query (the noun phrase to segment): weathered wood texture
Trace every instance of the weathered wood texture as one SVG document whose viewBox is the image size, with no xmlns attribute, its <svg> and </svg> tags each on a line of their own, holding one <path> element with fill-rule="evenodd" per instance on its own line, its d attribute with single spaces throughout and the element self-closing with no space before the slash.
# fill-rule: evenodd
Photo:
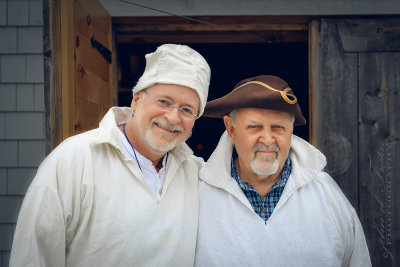
<svg viewBox="0 0 400 267">
<path fill-rule="evenodd" d="M 43 22 L 44 26 L 43 31 L 43 40 L 44 62 L 44 96 L 45 118 L 45 126 L 46 154 L 49 154 L 51 151 L 51 142 L 52 138 L 51 125 L 52 125 L 50 117 L 51 101 L 50 102 L 51 94 L 51 73 L 53 73 L 52 66 L 52 57 L 51 36 L 54 35 L 50 32 L 52 31 L 51 23 L 50 10 L 52 7 L 51 1 L 47 0 L 43 0 Z"/>
<path fill-rule="evenodd" d="M 312 73 L 319 78 L 319 85 L 313 87 L 314 92 L 311 102 L 313 112 L 312 129 L 312 138 L 313 142 L 327 157 L 327 166 L 325 170 L 332 175 L 339 184 L 349 200 L 356 209 L 358 208 L 358 169 L 357 100 L 357 54 L 344 54 L 335 24 L 322 21 L 320 27 L 320 43 L 321 47 L 320 56 L 320 68 L 319 73 Z"/>
<path fill-rule="evenodd" d="M 44 73 L 45 109 L 45 113 L 46 149 L 46 154 L 50 153 L 53 148 L 62 140 L 63 119 L 62 118 L 62 88 L 61 75 L 62 71 L 61 64 L 61 15 L 61 6 L 60 1 L 47 0 L 44 4 L 44 45 L 43 49 L 44 53 Z"/>
<path fill-rule="evenodd" d="M 320 23 L 320 58 L 318 71 L 312 74 L 317 76 L 311 89 L 316 92 L 313 96 L 312 103 L 313 115 L 312 139 L 314 144 L 324 152 L 328 161 L 327 171 L 333 176 L 357 211 L 365 232 L 373 266 L 400 266 L 400 173 L 399 116 L 400 98 L 399 94 L 400 84 L 400 19 L 377 19 L 323 19 Z"/>
<path fill-rule="evenodd" d="M 121 17 L 113 18 L 114 31 L 118 34 L 116 36 L 118 43 L 147 42 L 174 42 L 185 43 L 189 42 L 194 43 L 218 43 L 222 42 L 237 43 L 249 42 L 256 43 L 262 43 L 267 42 L 271 43 L 286 42 L 306 42 L 308 35 L 308 25 L 310 17 L 300 16 L 286 17 L 256 16 L 228 16 L 214 17 L 204 16 L 191 18 L 207 22 L 207 24 L 196 21 L 189 21 L 183 18 L 167 16 L 169 17 L 137 17 L 129 18 Z"/>
<path fill-rule="evenodd" d="M 60 1 L 50 0 L 49 22 L 50 20 L 45 38 L 48 42 L 45 47 L 45 53 L 50 57 L 45 59 L 47 66 L 46 84 L 48 84 L 49 98 L 49 114 L 46 120 L 50 122 L 49 136 L 51 136 L 50 147 L 54 148 L 64 139 L 72 135 L 97 127 L 100 120 L 111 106 L 116 105 L 117 99 L 115 56 L 113 43 L 111 18 L 106 11 L 97 0 L 76 0 L 72 1 L 66 0 Z M 111 65 L 91 44 L 90 39 L 92 35 L 98 41 L 111 51 L 113 60 Z"/>
<path fill-rule="evenodd" d="M 74 134 L 74 123 L 73 119 L 74 115 L 74 92 L 75 94 L 74 85 L 74 45 L 73 41 L 74 33 L 72 25 L 73 25 L 73 6 L 75 1 L 69 1 L 65 0 L 60 2 L 60 33 L 61 37 L 59 46 L 61 54 L 60 63 L 61 67 L 60 72 L 55 74 L 60 76 L 61 86 L 61 121 L 61 126 L 62 140 Z"/>
<path fill-rule="evenodd" d="M 400 170 L 400 144 L 399 140 L 400 128 L 399 118 L 400 112 L 400 97 L 399 93 L 400 87 L 400 52 L 383 52 L 379 53 L 359 53 L 359 111 L 360 125 L 359 129 L 360 201 L 360 217 L 364 224 L 370 246 L 370 251 L 376 266 L 400 266 Z"/>
<path fill-rule="evenodd" d="M 107 61 L 91 44 L 90 39 L 92 35 L 98 41 L 111 51 L 113 51 L 111 18 L 103 7 L 99 4 L 97 0 L 75 0 L 73 11 L 74 33 L 74 40 L 75 44 L 74 51 L 74 87 L 75 91 L 74 98 L 74 134 L 86 131 L 97 127 L 99 122 L 111 106 L 115 105 L 116 99 L 115 75 L 113 65 L 115 61 L 110 64 Z"/>
</svg>

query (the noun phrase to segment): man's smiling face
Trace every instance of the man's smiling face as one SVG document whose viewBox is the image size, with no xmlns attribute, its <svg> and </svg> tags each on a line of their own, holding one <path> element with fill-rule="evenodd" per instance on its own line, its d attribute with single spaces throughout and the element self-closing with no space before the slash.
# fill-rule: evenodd
<svg viewBox="0 0 400 267">
<path fill-rule="evenodd" d="M 293 123 L 291 117 L 288 113 L 272 110 L 253 108 L 242 108 L 237 111 L 236 120 L 236 126 L 234 126 L 231 120 L 228 116 L 224 117 L 226 127 L 238 154 L 239 164 L 244 171 L 266 177 L 273 175 L 278 175 L 281 171 L 290 149 L 291 137 L 293 130 Z"/>
<path fill-rule="evenodd" d="M 189 136 L 194 125 L 194 118 L 190 119 L 185 118 L 179 113 L 178 108 L 172 108 L 169 112 L 160 107 L 154 99 L 170 101 L 175 107 L 189 107 L 197 112 L 199 110 L 200 102 L 199 98 L 196 92 L 190 88 L 182 86 L 169 84 L 155 84 L 144 91 L 140 92 L 134 96 L 131 106 L 139 129 L 136 129 L 152 149 L 163 152 L 167 152 L 173 148 L 178 144 L 186 141 Z"/>
</svg>

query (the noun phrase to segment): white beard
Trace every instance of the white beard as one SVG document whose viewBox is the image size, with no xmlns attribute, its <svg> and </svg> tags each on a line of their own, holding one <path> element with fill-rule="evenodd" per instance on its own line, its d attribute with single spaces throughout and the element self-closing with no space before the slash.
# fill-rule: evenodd
<svg viewBox="0 0 400 267">
<path fill-rule="evenodd" d="M 254 155 L 254 159 L 250 162 L 250 166 L 253 171 L 257 174 L 259 175 L 268 176 L 276 173 L 279 167 L 280 162 L 279 159 L 280 151 L 279 147 L 275 144 L 268 146 L 267 146 L 260 144 L 256 144 L 256 145 L 253 150 Z M 273 155 L 263 155 L 257 156 L 257 151 L 262 150 L 260 149 L 264 149 L 268 150 L 272 149 L 276 151 L 277 152 Z"/>
<path fill-rule="evenodd" d="M 145 137 L 146 142 L 150 145 L 149 146 L 156 150 L 163 152 L 167 152 L 171 150 L 176 146 L 177 142 L 177 140 L 176 139 L 172 141 L 169 143 L 160 143 L 155 140 L 152 135 L 152 133 L 150 129 L 147 129 Z"/>
<path fill-rule="evenodd" d="M 259 156 L 261 157 L 257 157 L 250 162 L 250 166 L 251 168 L 255 173 L 259 175 L 268 176 L 276 173 L 279 167 L 279 159 L 276 157 L 271 163 L 270 160 L 272 159 L 268 159 L 266 158 L 270 156 Z"/>
<path fill-rule="evenodd" d="M 177 144 L 177 137 L 172 136 L 168 135 L 160 135 L 160 137 L 165 139 L 167 140 L 171 140 L 171 142 L 164 144 L 166 143 L 161 143 L 156 141 L 152 134 L 151 127 L 159 127 L 152 124 L 157 124 L 163 128 L 170 130 L 174 130 L 178 131 L 183 132 L 183 128 L 179 126 L 170 124 L 170 123 L 156 119 L 153 119 L 151 122 L 150 127 L 146 130 L 145 139 L 149 146 L 156 150 L 160 151 L 161 152 L 167 152 L 173 149 Z M 172 139 L 175 138 L 174 140 Z"/>
</svg>

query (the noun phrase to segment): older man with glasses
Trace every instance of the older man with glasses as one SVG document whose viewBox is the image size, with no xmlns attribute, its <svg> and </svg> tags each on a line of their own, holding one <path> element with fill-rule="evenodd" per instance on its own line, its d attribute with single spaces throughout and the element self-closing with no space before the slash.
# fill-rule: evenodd
<svg viewBox="0 0 400 267">
<path fill-rule="evenodd" d="M 185 141 L 190 135 L 196 119 L 202 115 L 207 99 L 210 76 L 210 69 L 204 58 L 191 48 L 181 45 L 164 44 L 153 53 L 146 55 L 146 69 L 133 90 L 133 98 L 130 108 L 112 107 L 101 122 L 99 128 L 67 139 L 48 156 L 41 166 L 27 193 L 18 219 L 11 256 L 10 266 L 193 266 L 198 220 L 198 172 L 203 163 L 202 159 L 195 157 Z"/>
</svg>

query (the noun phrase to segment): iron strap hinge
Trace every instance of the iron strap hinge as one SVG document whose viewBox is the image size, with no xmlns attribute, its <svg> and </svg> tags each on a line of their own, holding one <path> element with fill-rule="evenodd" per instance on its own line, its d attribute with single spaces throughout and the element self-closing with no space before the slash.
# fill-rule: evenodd
<svg viewBox="0 0 400 267">
<path fill-rule="evenodd" d="M 106 59 L 109 64 L 113 63 L 112 62 L 111 51 L 104 46 L 98 41 L 95 39 L 93 34 L 91 34 L 90 39 L 90 43 L 91 41 L 92 48 L 96 48 L 101 55 Z"/>
</svg>

